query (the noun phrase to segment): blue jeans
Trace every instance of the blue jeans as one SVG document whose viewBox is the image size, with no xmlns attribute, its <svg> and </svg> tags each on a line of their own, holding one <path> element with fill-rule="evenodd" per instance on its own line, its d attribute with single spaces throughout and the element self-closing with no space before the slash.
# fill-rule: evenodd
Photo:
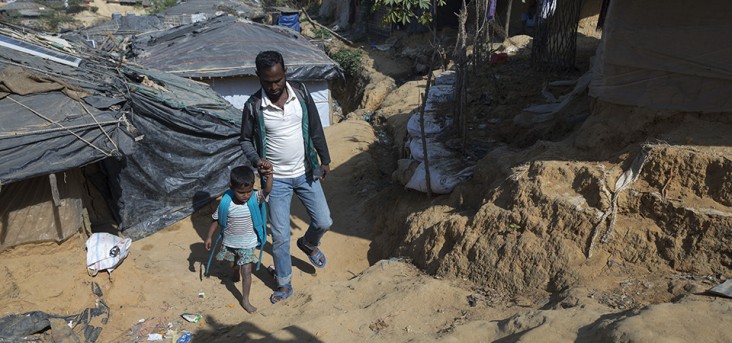
<svg viewBox="0 0 732 343">
<path fill-rule="evenodd" d="M 320 181 L 314 179 L 310 172 L 296 178 L 274 178 L 272 190 L 269 196 L 268 208 L 273 245 L 272 250 L 278 286 L 289 285 L 292 277 L 292 267 L 290 247 L 290 212 L 293 193 L 298 197 L 304 206 L 310 218 L 310 224 L 304 236 L 306 243 L 312 246 L 318 246 L 323 235 L 330 227 L 332 223 L 330 212 Z"/>
</svg>

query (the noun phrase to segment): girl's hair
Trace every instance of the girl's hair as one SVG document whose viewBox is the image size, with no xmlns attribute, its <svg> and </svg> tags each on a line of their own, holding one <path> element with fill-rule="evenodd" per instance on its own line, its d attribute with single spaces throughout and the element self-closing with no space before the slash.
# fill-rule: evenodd
<svg viewBox="0 0 732 343">
<path fill-rule="evenodd" d="M 232 169 L 230 175 L 230 183 L 232 188 L 238 188 L 242 186 L 254 186 L 254 175 L 253 171 L 250 167 L 246 166 L 239 166 Z"/>
</svg>

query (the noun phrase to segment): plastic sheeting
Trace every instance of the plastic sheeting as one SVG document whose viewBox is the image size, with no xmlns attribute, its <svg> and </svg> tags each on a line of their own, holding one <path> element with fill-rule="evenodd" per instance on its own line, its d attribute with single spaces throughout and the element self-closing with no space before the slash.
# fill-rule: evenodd
<svg viewBox="0 0 732 343">
<path fill-rule="evenodd" d="M 0 185 L 48 174 L 63 171 L 95 162 L 107 157 L 122 154 L 132 143 L 125 131 L 125 100 L 114 87 L 123 85 L 113 72 L 105 71 L 94 61 L 83 60 L 78 67 L 67 66 L 3 46 L 0 50 Z M 40 44 L 35 49 L 44 49 Z"/>
<path fill-rule="evenodd" d="M 732 28 L 728 17 L 732 10 L 732 2 L 721 0 L 702 2 L 687 2 L 612 0 L 609 5 L 606 22 L 603 27 L 603 36 L 593 68 L 593 78 L 590 88 L 590 95 L 614 103 L 659 109 L 683 111 L 724 112 L 732 111 L 732 58 L 732 36 L 728 35 Z"/>
<path fill-rule="evenodd" d="M 219 94 L 236 108 L 242 110 L 245 103 L 251 95 L 258 91 L 261 87 L 259 80 L 255 77 L 231 77 L 233 78 L 208 79 L 203 81 L 211 86 L 211 88 Z M 320 117 L 322 126 L 327 127 L 331 125 L 330 98 L 330 93 L 327 81 L 306 81 L 303 82 L 313 98 Z"/>
<path fill-rule="evenodd" d="M 21 65 L 29 76 L 19 73 L 5 73 L 0 79 L 0 177 L 2 183 L 0 205 L 4 215 L 14 212 L 56 219 L 54 212 L 42 208 L 35 210 L 18 203 L 20 191 L 7 183 L 71 169 L 101 160 L 107 179 L 109 205 L 124 235 L 135 240 L 149 235 L 184 218 L 222 193 L 228 186 L 230 168 L 249 163 L 243 158 L 238 140 L 242 113 L 204 84 L 166 73 L 134 67 L 118 66 L 101 52 L 87 51 L 79 67 L 64 65 L 4 47 L 0 52 L 0 71 Z M 66 227 L 62 226 L 62 231 L 27 232 L 30 240 L 43 240 L 46 233 L 52 238 L 67 236 Z M 4 229 L 0 241 L 17 234 Z M 64 180 L 57 178 L 62 199 Z M 13 83 L 9 74 L 21 81 Z M 59 227 L 49 223 L 44 229 Z"/>
<path fill-rule="evenodd" d="M 85 180 L 79 167 L 113 156 L 119 156 L 132 150 L 133 143 L 126 118 L 128 107 L 124 92 L 124 81 L 113 68 L 108 68 L 104 59 L 91 53 L 81 58 L 76 55 L 73 45 L 53 37 L 53 45 L 47 43 L 46 37 L 28 32 L 15 32 L 0 25 L 2 37 L 13 37 L 13 41 L 5 38 L 6 47 L 0 48 L 0 251 L 20 244 L 47 241 L 62 241 L 77 233 L 82 226 L 85 190 Z M 56 62 L 78 60 L 78 66 Z M 55 60 L 41 58 L 37 53 L 53 56 Z M 61 45 L 67 50 L 58 50 Z"/>
<path fill-rule="evenodd" d="M 98 57 L 93 61 L 84 60 L 77 69 L 6 48 L 0 50 L 0 71 L 4 71 L 0 87 L 0 181 L 4 184 L 46 174 L 69 170 L 104 159 L 110 205 L 120 227 L 128 237 L 135 239 L 151 234 L 189 215 L 226 189 L 230 167 L 245 163 L 238 142 L 241 114 L 206 85 L 172 75 L 135 68 L 125 69 L 125 76 L 104 65 L 110 61 Z M 2 205 L 12 206 L 3 212 L 17 227 L 27 212 L 51 221 L 34 229 L 21 232 L 4 227 L 2 240 L 16 243 L 52 239 L 63 239 L 79 228 L 78 220 L 70 225 L 63 208 L 59 217 L 47 208 L 33 208 L 17 202 L 20 191 L 11 185 L 2 188 Z M 67 215 L 78 219 L 82 205 L 76 204 Z M 34 191 L 32 196 L 49 196 L 45 191 Z M 13 70 L 20 61 L 27 69 Z"/>
<path fill-rule="evenodd" d="M 256 76 L 255 56 L 261 51 L 270 50 L 279 51 L 283 56 L 287 71 L 288 78 L 296 80 L 326 80 L 343 77 L 338 65 L 306 38 L 293 30 L 279 26 L 271 26 L 250 22 L 240 21 L 233 17 L 223 16 L 206 21 L 182 26 L 165 31 L 140 35 L 133 41 L 128 56 L 129 60 L 144 66 L 173 73 L 180 76 L 192 78 L 241 76 L 246 75 Z"/>
<path fill-rule="evenodd" d="M 300 18 L 299 14 L 295 13 L 297 14 L 283 14 L 279 16 L 278 21 L 278 25 L 281 26 L 288 27 L 292 29 L 297 32 L 301 32 L 300 23 Z"/>
<path fill-rule="evenodd" d="M 238 140 L 241 122 L 241 113 L 206 85 L 164 73 L 130 67 L 124 72 L 134 78 L 144 76 L 161 85 L 162 89 L 140 85 L 131 85 L 131 103 L 136 114 L 129 119 L 144 137 L 139 141 L 134 152 L 120 159 L 106 159 L 103 164 L 109 175 L 109 182 L 114 202 L 112 206 L 125 236 L 135 240 L 149 235 L 186 217 L 225 191 L 228 186 L 230 169 L 248 163 L 243 156 Z"/>
</svg>

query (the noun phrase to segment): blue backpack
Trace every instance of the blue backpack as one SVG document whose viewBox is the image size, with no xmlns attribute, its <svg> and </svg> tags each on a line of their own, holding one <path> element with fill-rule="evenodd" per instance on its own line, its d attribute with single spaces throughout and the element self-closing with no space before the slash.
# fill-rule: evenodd
<svg viewBox="0 0 732 343">
<path fill-rule="evenodd" d="M 260 250 L 258 264 L 257 262 L 256 270 L 260 269 L 263 248 L 266 241 L 266 207 L 264 203 L 259 204 L 254 193 L 250 198 L 247 202 L 247 205 L 250 212 L 253 223 L 254 230 L 256 234 L 258 243 L 257 246 Z M 210 270 L 210 264 L 215 253 L 217 244 L 223 236 L 227 223 L 229 207 L 235 194 L 233 190 L 227 190 L 222 197 L 222 199 L 218 208 L 218 221 L 220 229 L 220 232 L 214 245 L 206 267 L 206 275 L 208 275 Z"/>
</svg>

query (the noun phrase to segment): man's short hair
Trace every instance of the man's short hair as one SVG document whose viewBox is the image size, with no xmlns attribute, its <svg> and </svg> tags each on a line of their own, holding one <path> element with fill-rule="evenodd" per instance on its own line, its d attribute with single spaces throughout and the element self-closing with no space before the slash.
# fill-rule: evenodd
<svg viewBox="0 0 732 343">
<path fill-rule="evenodd" d="M 244 186 L 254 186 L 254 172 L 250 167 L 246 166 L 239 166 L 232 169 L 230 175 L 230 181 L 231 187 L 235 189 Z"/>
<path fill-rule="evenodd" d="M 278 64 L 282 65 L 283 71 L 285 68 L 284 61 L 282 56 L 279 52 L 275 51 L 262 51 L 256 56 L 255 63 L 257 71 L 262 71 L 267 70 L 273 67 Z"/>
</svg>

